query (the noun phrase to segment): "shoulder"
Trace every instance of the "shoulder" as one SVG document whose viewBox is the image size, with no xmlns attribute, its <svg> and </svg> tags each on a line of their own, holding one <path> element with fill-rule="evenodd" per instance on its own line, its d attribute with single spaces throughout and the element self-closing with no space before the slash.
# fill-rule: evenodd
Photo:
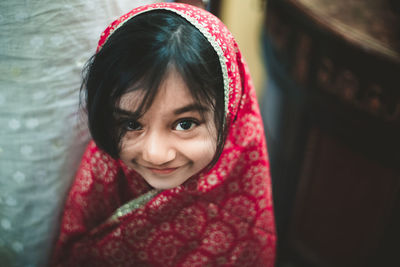
<svg viewBox="0 0 400 267">
<path fill-rule="evenodd" d="M 97 147 L 94 141 L 90 141 L 82 158 L 80 166 L 76 176 L 75 183 L 78 183 L 80 188 L 84 189 L 86 184 L 87 186 L 98 183 L 105 184 L 109 184 L 115 181 L 116 178 L 121 169 L 121 167 L 118 160 L 114 159 L 104 151 Z"/>
</svg>

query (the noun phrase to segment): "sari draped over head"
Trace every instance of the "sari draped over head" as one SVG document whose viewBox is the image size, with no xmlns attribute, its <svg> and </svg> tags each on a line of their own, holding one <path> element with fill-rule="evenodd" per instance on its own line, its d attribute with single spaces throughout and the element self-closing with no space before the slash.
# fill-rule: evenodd
<svg viewBox="0 0 400 267">
<path fill-rule="evenodd" d="M 166 190 L 156 190 L 150 187 L 141 176 L 127 166 L 120 160 L 115 160 L 98 148 L 93 141 L 88 145 L 65 205 L 59 238 L 53 253 L 52 266 L 261 266 L 274 266 L 276 239 L 268 159 L 262 122 L 255 93 L 247 67 L 233 37 L 220 20 L 206 11 L 189 5 L 172 3 L 158 3 L 137 8 L 117 19 L 102 33 L 98 47 L 98 51 L 113 32 L 125 22 L 136 15 L 154 10 L 168 10 L 181 16 L 191 23 L 205 36 L 217 53 L 222 68 L 225 98 L 225 122 L 228 126 L 228 133 L 221 156 L 213 167 L 194 176 L 178 187 Z"/>
</svg>

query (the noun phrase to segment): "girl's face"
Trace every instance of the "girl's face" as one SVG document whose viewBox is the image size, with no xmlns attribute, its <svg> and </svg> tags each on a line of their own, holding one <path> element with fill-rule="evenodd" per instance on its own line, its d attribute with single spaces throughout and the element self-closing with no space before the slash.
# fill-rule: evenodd
<svg viewBox="0 0 400 267">
<path fill-rule="evenodd" d="M 213 118 L 213 113 L 207 106 L 200 106 L 196 104 L 180 75 L 172 69 L 160 86 L 153 102 L 149 109 L 136 121 L 128 118 L 123 125 L 127 132 L 122 139 L 120 157 L 123 162 L 137 172 L 153 187 L 157 189 L 169 189 L 180 185 L 207 166 L 213 158 L 216 151 L 216 129 Z M 124 94 L 120 102 L 119 108 L 123 114 L 133 113 L 140 104 L 141 89 Z M 201 115 L 200 111 L 204 111 L 204 119 Z"/>
</svg>

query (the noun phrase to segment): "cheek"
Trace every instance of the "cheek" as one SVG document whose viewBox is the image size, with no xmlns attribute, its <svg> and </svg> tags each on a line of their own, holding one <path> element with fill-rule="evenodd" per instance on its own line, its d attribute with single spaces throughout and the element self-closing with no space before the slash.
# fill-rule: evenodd
<svg viewBox="0 0 400 267">
<path fill-rule="evenodd" d="M 195 141 L 191 141 L 183 143 L 181 143 L 181 152 L 188 158 L 196 164 L 202 164 L 206 165 L 207 164 L 211 161 L 214 156 L 216 150 L 216 146 L 215 142 L 212 141 L 214 140 L 207 138 L 209 139 L 204 139 Z"/>
<path fill-rule="evenodd" d="M 122 161 L 128 161 L 134 157 L 135 155 L 135 151 L 137 151 L 136 144 L 130 140 L 126 138 L 124 138 L 121 142 L 121 148 L 119 156 Z"/>
</svg>

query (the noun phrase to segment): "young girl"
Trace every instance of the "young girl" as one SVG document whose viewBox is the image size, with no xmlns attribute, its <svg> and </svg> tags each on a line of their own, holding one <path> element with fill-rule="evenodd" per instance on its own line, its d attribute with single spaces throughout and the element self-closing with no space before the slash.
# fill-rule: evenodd
<svg viewBox="0 0 400 267">
<path fill-rule="evenodd" d="M 96 54 L 89 63 L 84 85 L 90 130 L 94 141 L 89 144 L 66 203 L 59 237 L 53 257 L 52 265 L 59 266 L 273 266 L 276 241 L 267 156 L 264 134 L 256 98 L 245 63 L 231 34 L 217 18 L 205 11 L 185 4 L 161 3 L 137 8 L 112 23 L 102 34 Z"/>
</svg>

